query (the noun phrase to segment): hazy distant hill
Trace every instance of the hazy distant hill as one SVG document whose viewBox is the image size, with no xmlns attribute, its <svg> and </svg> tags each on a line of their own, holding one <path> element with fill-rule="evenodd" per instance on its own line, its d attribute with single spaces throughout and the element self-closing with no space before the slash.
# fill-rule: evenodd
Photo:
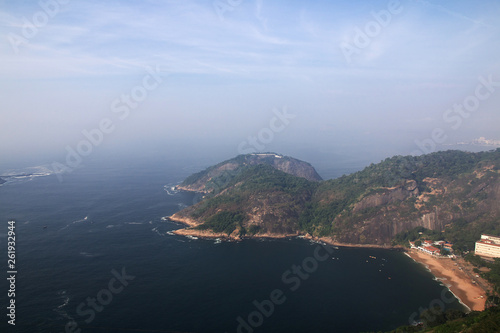
<svg viewBox="0 0 500 333">
<path fill-rule="evenodd" d="M 295 176 L 301 177 L 313 181 L 318 181 L 323 180 L 309 163 L 302 161 L 293 158 L 272 153 L 261 153 L 259 154 L 253 154 L 241 155 L 208 168 L 190 176 L 178 187 L 182 189 L 208 193 L 213 192 L 227 185 L 229 181 L 242 172 L 244 167 L 255 165 L 264 164 L 269 165 L 276 169 Z"/>
<path fill-rule="evenodd" d="M 243 155 L 217 165 L 187 178 L 180 188 L 209 193 L 204 200 L 175 214 L 173 218 L 188 218 L 196 223 L 199 229 L 228 233 L 233 237 L 256 235 L 310 234 L 316 236 L 330 237 L 335 241 L 342 243 L 390 245 L 396 234 L 421 226 L 435 230 L 447 230 L 450 237 L 457 236 L 457 241 L 462 241 L 464 231 L 472 238 L 481 232 L 500 233 L 500 180 L 500 149 L 491 152 L 469 153 L 458 151 L 445 151 L 417 157 L 409 156 L 397 156 L 369 166 L 359 172 L 332 180 L 317 182 L 320 178 L 310 164 L 287 157 Z"/>
</svg>

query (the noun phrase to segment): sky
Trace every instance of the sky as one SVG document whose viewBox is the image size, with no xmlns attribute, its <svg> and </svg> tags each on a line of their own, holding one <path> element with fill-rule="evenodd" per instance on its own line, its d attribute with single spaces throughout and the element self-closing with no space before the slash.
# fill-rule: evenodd
<svg viewBox="0 0 500 333">
<path fill-rule="evenodd" d="M 92 154 L 117 151 L 129 152 L 149 150 L 153 151 L 197 153 L 215 151 L 227 157 L 254 151 L 273 151 L 321 162 L 321 156 L 356 160 L 361 155 L 374 160 L 394 155 L 428 153 L 461 141 L 470 141 L 479 137 L 500 140 L 500 2 L 496 1 L 331 1 L 230 0 L 134 1 L 85 1 L 69 0 L 7 1 L 0 1 L 0 155 L 3 161 L 11 161 L 29 156 L 58 162 L 69 168 L 68 155 L 77 154 L 83 160 Z"/>
</svg>

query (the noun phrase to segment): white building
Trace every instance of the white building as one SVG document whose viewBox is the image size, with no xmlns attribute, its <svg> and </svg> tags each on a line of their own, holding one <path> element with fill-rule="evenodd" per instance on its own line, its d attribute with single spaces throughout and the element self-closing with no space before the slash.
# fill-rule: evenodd
<svg viewBox="0 0 500 333">
<path fill-rule="evenodd" d="M 481 235 L 481 239 L 475 243 L 475 254 L 477 255 L 491 257 L 500 257 L 500 237 L 489 235 Z"/>
</svg>

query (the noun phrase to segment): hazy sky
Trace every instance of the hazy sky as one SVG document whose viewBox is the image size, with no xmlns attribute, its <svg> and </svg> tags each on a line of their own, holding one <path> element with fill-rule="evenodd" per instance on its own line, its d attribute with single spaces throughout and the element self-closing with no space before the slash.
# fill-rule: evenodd
<svg viewBox="0 0 500 333">
<path fill-rule="evenodd" d="M 91 150 L 152 148 L 222 149 L 230 156 L 254 147 L 291 154 L 341 154 L 352 149 L 374 151 L 380 155 L 407 154 L 419 148 L 416 141 L 427 143 L 428 150 L 433 150 L 432 142 L 450 144 L 483 136 L 500 140 L 500 44 L 500 1 L 285 1 L 273 0 L 85 1 L 69 0 L 0 1 L 0 91 L 1 107 L 0 154 L 4 160 L 33 154 L 64 158 L 69 148 L 75 151 L 89 149 L 82 141 L 91 142 Z"/>
</svg>

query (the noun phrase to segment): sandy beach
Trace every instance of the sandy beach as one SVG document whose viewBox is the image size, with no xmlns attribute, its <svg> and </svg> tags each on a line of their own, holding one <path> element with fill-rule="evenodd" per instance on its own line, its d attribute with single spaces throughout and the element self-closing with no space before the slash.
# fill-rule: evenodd
<svg viewBox="0 0 500 333">
<path fill-rule="evenodd" d="M 480 286 L 475 283 L 473 283 L 471 278 L 466 272 L 463 263 L 461 263 L 459 259 L 453 260 L 448 258 L 440 259 L 412 249 L 408 254 L 416 261 L 425 265 L 426 265 L 434 276 L 442 281 L 461 301 L 472 310 L 477 311 L 482 311 L 485 309 L 486 293 Z"/>
</svg>

